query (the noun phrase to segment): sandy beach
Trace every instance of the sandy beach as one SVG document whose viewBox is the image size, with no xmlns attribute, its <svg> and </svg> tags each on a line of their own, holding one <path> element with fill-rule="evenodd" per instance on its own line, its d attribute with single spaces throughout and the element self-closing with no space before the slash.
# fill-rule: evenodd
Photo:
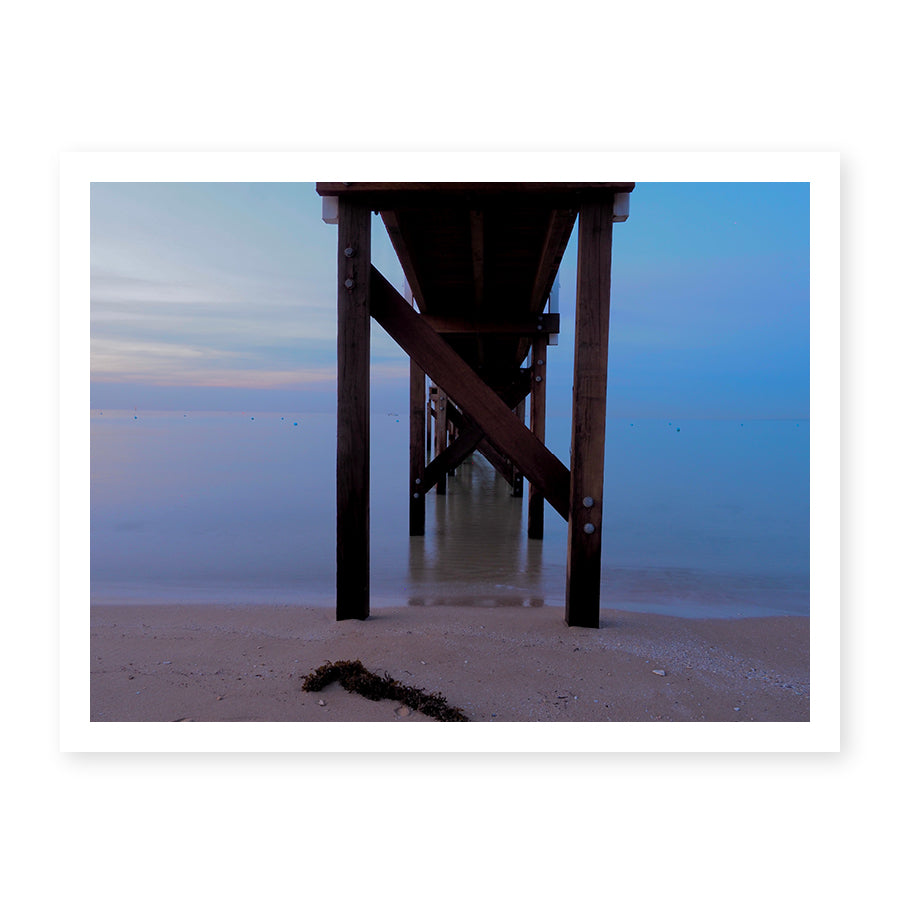
<svg viewBox="0 0 900 900">
<path fill-rule="evenodd" d="M 471 721 L 541 722 L 666 721 L 809 721 L 809 618 L 793 617 L 700 620 L 604 610 L 602 629 L 568 628 L 561 608 L 394 607 L 374 610 L 369 620 L 336 622 L 332 610 L 282 606 L 98 605 L 91 610 L 91 721 L 433 722 L 428 717 L 393 700 L 370 701 L 334 683 L 316 693 L 301 690 L 303 678 L 324 663 L 359 659 L 369 671 L 444 697 Z"/>
</svg>

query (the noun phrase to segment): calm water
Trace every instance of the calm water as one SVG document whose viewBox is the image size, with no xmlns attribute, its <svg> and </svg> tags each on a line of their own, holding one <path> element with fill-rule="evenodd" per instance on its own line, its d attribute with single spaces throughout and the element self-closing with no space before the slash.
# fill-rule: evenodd
<svg viewBox="0 0 900 900">
<path fill-rule="evenodd" d="M 91 526 L 92 601 L 198 601 L 296 603 L 332 607 L 334 595 L 335 416 L 320 414 L 122 412 L 92 411 L 91 446 L 92 509 Z M 603 606 L 689 616 L 807 614 L 809 609 L 809 427 L 807 421 L 610 420 L 608 425 L 603 530 Z M 558 605 L 565 603 L 566 523 L 547 506 L 543 542 L 527 540 L 527 499 L 511 497 L 509 487 L 479 454 L 457 471 L 446 496 L 428 495 L 426 537 L 408 537 L 406 501 L 408 420 L 405 415 L 372 416 L 371 594 L 373 607 L 403 604 Z M 568 420 L 548 419 L 548 446 L 568 462 Z"/>
</svg>

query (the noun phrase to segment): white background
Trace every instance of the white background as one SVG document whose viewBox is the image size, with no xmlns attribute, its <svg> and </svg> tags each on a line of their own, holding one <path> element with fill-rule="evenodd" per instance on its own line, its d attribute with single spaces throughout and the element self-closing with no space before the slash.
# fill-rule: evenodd
<svg viewBox="0 0 900 900">
<path fill-rule="evenodd" d="M 896 148 L 890 111 L 898 73 L 883 5 L 865 1 L 846 11 L 811 3 L 632 3 L 617 9 L 564 2 L 532 8 L 505 3 L 452 5 L 158 2 L 152 6 L 86 1 L 79 4 L 34 3 L 6 12 L 0 59 L 4 97 L 4 385 L 6 720 L 4 751 L 7 881 L 27 895 L 89 892 L 96 897 L 293 896 L 564 896 L 576 891 L 631 897 L 865 896 L 890 879 L 891 828 L 892 738 L 896 588 L 887 571 L 893 556 L 896 284 L 887 278 L 896 254 Z M 833 442 L 841 442 L 840 470 L 833 470 L 832 528 L 841 530 L 841 753 L 441 754 L 63 754 L 59 752 L 59 227 L 59 159 L 63 151 L 345 150 L 837 151 L 841 152 L 841 360 L 841 392 L 834 392 Z"/>
</svg>

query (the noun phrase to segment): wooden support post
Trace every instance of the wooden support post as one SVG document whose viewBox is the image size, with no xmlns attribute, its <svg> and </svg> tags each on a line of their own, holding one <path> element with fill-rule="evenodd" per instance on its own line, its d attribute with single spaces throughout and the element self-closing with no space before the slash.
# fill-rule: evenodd
<svg viewBox="0 0 900 900">
<path fill-rule="evenodd" d="M 428 462 L 434 457 L 432 441 L 432 418 L 434 413 L 433 402 L 433 397 L 436 391 L 429 379 L 428 386 L 428 392 L 426 396 L 426 409 L 425 413 L 426 423 L 426 456 Z"/>
<path fill-rule="evenodd" d="M 446 399 L 447 425 L 447 435 L 446 448 L 451 447 L 456 440 L 458 435 L 454 419 L 458 419 L 461 415 L 448 396 Z M 455 477 L 455 473 L 456 465 L 454 464 L 447 469 L 446 473 L 448 477 Z"/>
<path fill-rule="evenodd" d="M 532 347 L 530 425 L 531 432 L 543 443 L 545 442 L 546 400 L 546 366 L 548 335 L 542 335 L 535 338 Z M 529 481 L 528 514 L 527 534 L 530 539 L 543 539 L 544 511 L 544 497 L 533 483 Z"/>
<path fill-rule="evenodd" d="M 600 628 L 600 603 L 601 537 L 605 437 L 613 208 L 613 196 L 609 195 L 585 203 L 579 211 L 575 337 L 566 599 L 566 623 L 571 626 Z"/>
<path fill-rule="evenodd" d="M 523 475 L 519 468 L 514 466 L 513 473 L 512 497 L 522 497 L 524 492 Z M 516 407 L 515 412 L 519 421 L 524 423 L 525 419 L 525 400 L 523 399 Z"/>
<path fill-rule="evenodd" d="M 342 197 L 339 201 L 338 243 L 337 428 L 337 486 L 336 609 L 337 619 L 365 619 L 369 616 L 370 406 L 370 340 L 371 212 L 367 206 L 358 206 Z"/>
<path fill-rule="evenodd" d="M 425 535 L 425 499 L 424 478 L 426 450 L 425 441 L 426 429 L 425 425 L 426 413 L 425 373 L 414 361 L 410 359 L 410 436 L 409 445 L 410 455 L 409 502 L 409 532 L 410 536 Z"/>
<path fill-rule="evenodd" d="M 446 393 L 438 386 L 435 402 L 436 406 L 435 429 L 435 456 L 439 455 L 447 449 L 447 407 L 448 399 Z M 447 482 L 445 471 L 439 477 L 436 483 L 436 493 L 440 495 L 446 494 Z"/>
</svg>

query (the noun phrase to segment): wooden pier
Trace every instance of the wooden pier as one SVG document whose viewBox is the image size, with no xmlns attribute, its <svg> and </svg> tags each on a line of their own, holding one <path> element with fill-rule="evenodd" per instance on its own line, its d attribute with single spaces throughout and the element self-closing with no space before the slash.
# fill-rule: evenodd
<svg viewBox="0 0 900 900">
<path fill-rule="evenodd" d="M 338 245 L 337 619 L 365 619 L 369 614 L 369 405 L 370 318 L 374 318 L 410 357 L 409 530 L 411 535 L 425 534 L 425 493 L 446 491 L 446 478 L 477 449 L 523 494 L 522 479 L 528 480 L 528 536 L 542 538 L 544 500 L 568 522 L 565 622 L 573 626 L 600 627 L 600 572 L 612 227 L 625 218 L 632 182 L 582 183 L 317 183 L 317 190 L 332 208 L 325 221 L 338 221 Z M 559 316 L 545 309 L 562 257 L 577 221 L 578 246 L 571 456 L 568 467 L 544 446 L 548 337 L 559 331 Z M 404 271 L 414 304 L 397 292 L 370 262 L 371 214 L 380 214 Z M 531 395 L 530 422 L 524 423 L 524 401 Z M 433 434 L 434 456 L 427 458 Z"/>
</svg>

